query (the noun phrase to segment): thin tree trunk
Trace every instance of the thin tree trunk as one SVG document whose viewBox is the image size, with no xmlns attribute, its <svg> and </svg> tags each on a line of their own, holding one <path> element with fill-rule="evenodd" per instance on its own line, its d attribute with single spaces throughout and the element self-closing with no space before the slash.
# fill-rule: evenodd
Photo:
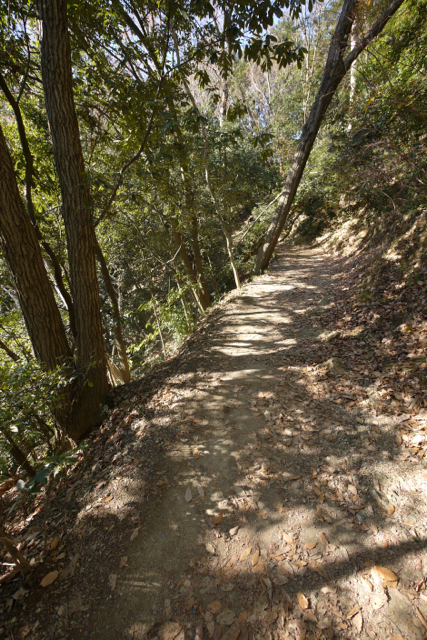
<svg viewBox="0 0 427 640">
<path fill-rule="evenodd" d="M 95 261 L 95 237 L 91 221 L 90 190 L 86 175 L 73 96 L 70 41 L 67 26 L 66 0 L 37 0 L 38 16 L 42 24 L 41 47 L 41 63 L 43 86 L 55 160 L 61 190 L 63 215 L 66 234 L 71 285 L 76 325 L 76 365 L 83 373 L 76 382 L 74 401 L 72 407 L 72 421 L 69 433 L 75 440 L 80 439 L 88 429 L 101 421 L 102 407 L 108 390 L 98 284 Z"/>
<path fill-rule="evenodd" d="M 14 352 L 1 340 L 0 341 L 0 348 L 4 350 L 9 357 L 16 362 L 19 361 L 19 356 Z"/>
<path fill-rule="evenodd" d="M 209 305 L 207 305 L 200 289 L 200 285 L 192 266 L 191 261 L 186 250 L 183 237 L 178 227 L 176 220 L 172 219 L 171 221 L 174 240 L 179 251 L 179 255 L 182 261 L 192 286 L 191 290 L 195 299 L 197 305 L 202 313 L 207 309 Z"/>
<path fill-rule="evenodd" d="M 14 459 L 24 470 L 30 478 L 35 476 L 36 472 L 21 449 L 15 442 L 11 434 L 7 428 L 3 427 L 2 432 L 4 436 L 10 445 L 10 453 Z"/>
<path fill-rule="evenodd" d="M 119 361 L 119 368 L 121 372 L 124 383 L 128 383 L 131 379 L 129 365 L 122 330 L 121 322 L 122 320 L 117 295 L 111 277 L 105 258 L 99 245 L 98 241 L 95 236 L 95 249 L 96 257 L 100 266 L 106 290 L 109 297 L 112 309 L 114 326 L 114 339 Z"/>
<path fill-rule="evenodd" d="M 236 287 L 240 292 L 241 284 L 236 263 L 234 257 L 232 237 L 223 221 L 218 202 L 211 184 L 209 166 L 209 144 L 206 129 L 201 119 L 201 127 L 204 144 L 203 162 L 205 171 L 205 179 L 215 210 L 220 222 L 221 228 L 225 237 L 227 249 L 232 267 Z M 183 80 L 187 94 L 195 109 L 199 112 L 195 99 L 185 78 Z M 224 119 L 226 115 L 226 109 L 228 94 L 227 82 L 225 80 L 224 85 L 227 90 L 224 99 Z M 180 62 L 178 44 L 175 41 L 178 65 Z M 219 126 L 222 128 L 222 119 Z"/>
<path fill-rule="evenodd" d="M 393 0 L 369 31 L 350 52 L 345 59 L 344 55 L 353 23 L 357 0 L 345 0 L 339 17 L 337 26 L 331 42 L 321 84 L 305 126 L 303 128 L 299 144 L 288 173 L 278 205 L 262 246 L 257 255 L 253 273 L 258 274 L 267 268 L 279 239 L 281 232 L 289 214 L 308 159 L 322 121 L 340 83 L 349 69 L 359 55 L 374 38 L 379 34 L 392 16 L 405 0 Z"/>
</svg>

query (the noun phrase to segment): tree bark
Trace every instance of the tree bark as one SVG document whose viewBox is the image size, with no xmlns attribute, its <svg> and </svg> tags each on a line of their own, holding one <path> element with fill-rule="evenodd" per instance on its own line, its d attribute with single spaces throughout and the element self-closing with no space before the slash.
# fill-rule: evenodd
<svg viewBox="0 0 427 640">
<path fill-rule="evenodd" d="M 19 447 L 15 442 L 12 436 L 7 428 L 2 428 L 2 431 L 5 438 L 9 443 L 11 447 L 10 449 L 10 453 L 14 459 L 24 470 L 30 478 L 35 476 L 36 472 L 30 463 L 25 455 Z"/>
<path fill-rule="evenodd" d="M 179 251 L 179 255 L 182 261 L 192 286 L 191 290 L 195 299 L 197 305 L 202 313 L 207 309 L 209 305 L 206 302 L 203 296 L 196 274 L 195 274 L 185 246 L 183 237 L 178 227 L 176 220 L 172 219 L 171 221 L 174 240 Z"/>
<path fill-rule="evenodd" d="M 0 73 L 0 87 L 14 112 L 23 153 L 25 160 L 25 193 L 28 215 L 35 229 L 37 238 L 50 259 L 56 283 L 68 309 L 70 326 L 74 338 L 76 334 L 74 312 L 71 296 L 65 286 L 62 275 L 61 266 L 55 253 L 49 244 L 43 238 L 40 230 L 37 224 L 32 196 L 32 191 L 34 171 L 34 161 L 27 138 L 25 126 L 20 107 L 18 102 L 14 97 L 7 84 L 3 76 Z"/>
<path fill-rule="evenodd" d="M 43 86 L 56 167 L 59 179 L 62 201 L 62 210 L 66 234 L 72 296 L 74 305 L 76 332 L 76 366 L 82 373 L 76 383 L 74 401 L 72 407 L 73 428 L 68 434 L 76 440 L 80 439 L 88 429 L 100 422 L 103 404 L 108 390 L 99 296 L 95 259 L 95 236 L 91 220 L 91 206 L 89 185 L 85 173 L 85 168 L 73 96 L 70 41 L 67 26 L 66 0 L 37 0 L 38 16 L 42 23 L 41 48 L 41 63 Z"/>
<path fill-rule="evenodd" d="M 107 293 L 109 297 L 112 309 L 114 328 L 114 339 L 119 361 L 119 367 L 124 383 L 128 383 L 131 379 L 129 365 L 122 330 L 121 322 L 122 322 L 117 295 L 111 277 L 105 258 L 97 239 L 95 237 L 95 252 L 101 271 Z"/>
<path fill-rule="evenodd" d="M 19 356 L 14 352 L 1 340 L 0 341 L 0 348 L 5 351 L 8 356 L 13 360 L 16 362 L 19 361 Z"/>
<path fill-rule="evenodd" d="M 71 356 L 63 324 L 45 268 L 41 252 L 34 229 L 27 214 L 17 186 L 13 165 L 2 130 L 0 129 L 0 220 L 0 243 L 12 275 L 26 326 L 37 359 L 52 369 L 63 359 Z"/>
<path fill-rule="evenodd" d="M 302 130 L 299 144 L 286 178 L 283 190 L 276 210 L 262 246 L 258 253 L 253 273 L 258 274 L 267 268 L 291 208 L 308 159 L 323 119 L 339 85 L 345 75 L 359 55 L 373 39 L 377 36 L 405 0 L 393 0 L 369 31 L 350 52 L 345 59 L 344 55 L 354 20 L 355 11 L 358 0 L 345 0 L 340 14 L 335 32 L 332 38 L 324 71 L 322 81 L 306 123 Z"/>
</svg>

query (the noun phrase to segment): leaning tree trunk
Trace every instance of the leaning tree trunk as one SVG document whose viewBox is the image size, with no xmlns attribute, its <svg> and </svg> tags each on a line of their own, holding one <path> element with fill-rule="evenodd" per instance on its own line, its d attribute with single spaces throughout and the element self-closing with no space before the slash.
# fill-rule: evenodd
<svg viewBox="0 0 427 640">
<path fill-rule="evenodd" d="M 66 234 L 71 286 L 75 316 L 76 334 L 76 366 L 83 373 L 76 382 L 75 395 L 72 409 L 73 425 L 69 435 L 75 439 L 81 438 L 88 429 L 100 422 L 103 404 L 108 388 L 106 370 L 94 245 L 95 237 L 91 221 L 90 189 L 86 175 L 73 96 L 70 41 L 67 26 L 66 0 L 37 0 L 38 17 L 42 22 L 41 47 L 41 63 L 43 86 L 55 161 L 62 197 L 62 210 Z"/>
<path fill-rule="evenodd" d="M 0 127 L 0 245 L 11 271 L 24 319 L 36 358 L 51 369 L 71 355 L 60 313 L 57 306 L 49 279 L 45 268 L 41 251 L 35 232 L 26 211 L 18 189 L 12 160 L 3 133 Z"/>
<path fill-rule="evenodd" d="M 291 208 L 308 159 L 319 130 L 321 123 L 340 83 L 353 63 L 370 42 L 380 33 L 390 18 L 405 0 L 393 0 L 369 31 L 350 52 L 345 59 L 344 56 L 355 15 L 358 0 L 345 0 L 338 21 L 330 46 L 321 84 L 305 126 L 303 127 L 299 144 L 287 176 L 277 208 L 261 248 L 258 253 L 253 273 L 258 274 L 267 268 Z"/>
<path fill-rule="evenodd" d="M 114 343 L 117 351 L 119 363 L 119 367 L 124 383 L 128 383 L 131 379 L 129 365 L 127 357 L 126 348 L 123 336 L 121 323 L 122 321 L 117 295 L 113 283 L 104 255 L 96 237 L 95 239 L 95 249 L 96 257 L 99 263 L 105 286 L 111 304 L 114 324 Z"/>
</svg>

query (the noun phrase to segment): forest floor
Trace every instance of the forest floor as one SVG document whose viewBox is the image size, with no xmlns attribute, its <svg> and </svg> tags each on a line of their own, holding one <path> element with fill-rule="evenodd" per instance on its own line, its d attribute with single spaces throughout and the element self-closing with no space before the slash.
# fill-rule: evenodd
<svg viewBox="0 0 427 640">
<path fill-rule="evenodd" d="M 327 254 L 322 247 L 281 249 L 267 274 L 245 285 L 240 296 L 233 295 L 207 315 L 179 353 L 142 378 L 114 392 L 116 406 L 100 429 L 90 437 L 89 451 L 51 498 L 49 508 L 30 506 L 24 524 L 21 516 L 10 520 L 7 530 L 29 558 L 37 558 L 43 546 L 44 518 L 51 552 L 25 582 L 19 577 L 0 587 L 4 610 L 1 638 L 137 640 L 257 640 L 333 638 L 421 639 L 427 637 L 427 472 L 424 455 L 426 441 L 425 362 L 426 324 L 412 311 L 406 318 L 392 303 L 378 315 L 375 300 L 362 303 L 353 291 L 363 265 L 360 256 L 341 257 Z M 45 575 L 50 586 L 39 585 Z"/>
</svg>

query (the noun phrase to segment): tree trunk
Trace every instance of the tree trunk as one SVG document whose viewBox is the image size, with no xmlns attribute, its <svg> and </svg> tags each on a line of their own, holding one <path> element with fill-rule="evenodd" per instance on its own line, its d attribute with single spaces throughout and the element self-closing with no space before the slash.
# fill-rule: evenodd
<svg viewBox="0 0 427 640">
<path fill-rule="evenodd" d="M 191 221 L 191 229 L 192 243 L 195 260 L 196 267 L 198 274 L 198 279 L 201 287 L 201 291 L 203 299 L 203 304 L 205 309 L 211 305 L 210 295 L 205 278 L 203 265 L 200 248 L 198 236 L 198 221 L 196 215 L 194 214 Z"/>
<path fill-rule="evenodd" d="M 190 259 L 186 250 L 183 237 L 178 227 L 176 220 L 172 219 L 171 221 L 174 240 L 179 251 L 179 255 L 182 261 L 192 286 L 191 290 L 195 299 L 197 305 L 202 313 L 210 306 L 205 301 L 196 275 L 194 272 Z"/>
<path fill-rule="evenodd" d="M 97 239 L 95 237 L 95 249 L 96 257 L 100 266 L 106 290 L 109 297 L 112 309 L 114 326 L 114 339 L 119 361 L 119 367 L 124 383 L 130 382 L 131 377 L 122 330 L 121 321 L 122 321 L 119 306 L 118 299 L 105 258 L 100 247 Z"/>
<path fill-rule="evenodd" d="M 33 227 L 27 214 L 17 186 L 13 165 L 2 130 L 0 130 L 0 244 L 12 275 L 28 333 L 37 359 L 52 370 L 62 359 L 72 356 L 67 340 L 64 327 L 44 265 L 40 247 Z"/>
<path fill-rule="evenodd" d="M 95 237 L 91 221 L 90 189 L 86 176 L 72 89 L 71 51 L 67 26 L 66 0 L 37 0 L 38 17 L 42 22 L 41 49 L 41 63 L 43 86 L 55 161 L 62 197 L 62 210 L 66 234 L 71 285 L 76 324 L 76 366 L 82 373 L 76 383 L 74 401 L 72 407 L 72 427 L 69 433 L 75 440 L 80 439 L 88 429 L 100 422 L 103 404 L 108 390 L 99 296 L 95 259 Z"/>
<path fill-rule="evenodd" d="M 357 0 L 345 0 L 339 17 L 337 26 L 331 42 L 321 84 L 306 123 L 302 130 L 300 141 L 287 176 L 281 196 L 276 210 L 262 246 L 258 253 L 253 273 L 258 274 L 267 268 L 291 208 L 308 159 L 322 121 L 340 83 L 348 70 L 360 54 L 366 47 L 382 30 L 390 18 L 398 9 L 405 0 L 393 0 L 369 31 L 350 52 L 344 60 L 344 55 L 353 23 Z"/>
<path fill-rule="evenodd" d="M 7 428 L 3 428 L 2 431 L 5 438 L 9 443 L 11 447 L 10 449 L 10 453 L 18 465 L 21 466 L 30 478 L 35 476 L 36 472 L 30 463 L 25 455 L 19 447 L 15 442 L 12 436 Z"/>
<path fill-rule="evenodd" d="M 18 355 L 14 352 L 1 340 L 0 341 L 0 348 L 5 351 L 8 356 L 13 360 L 16 362 L 20 359 Z"/>
</svg>

